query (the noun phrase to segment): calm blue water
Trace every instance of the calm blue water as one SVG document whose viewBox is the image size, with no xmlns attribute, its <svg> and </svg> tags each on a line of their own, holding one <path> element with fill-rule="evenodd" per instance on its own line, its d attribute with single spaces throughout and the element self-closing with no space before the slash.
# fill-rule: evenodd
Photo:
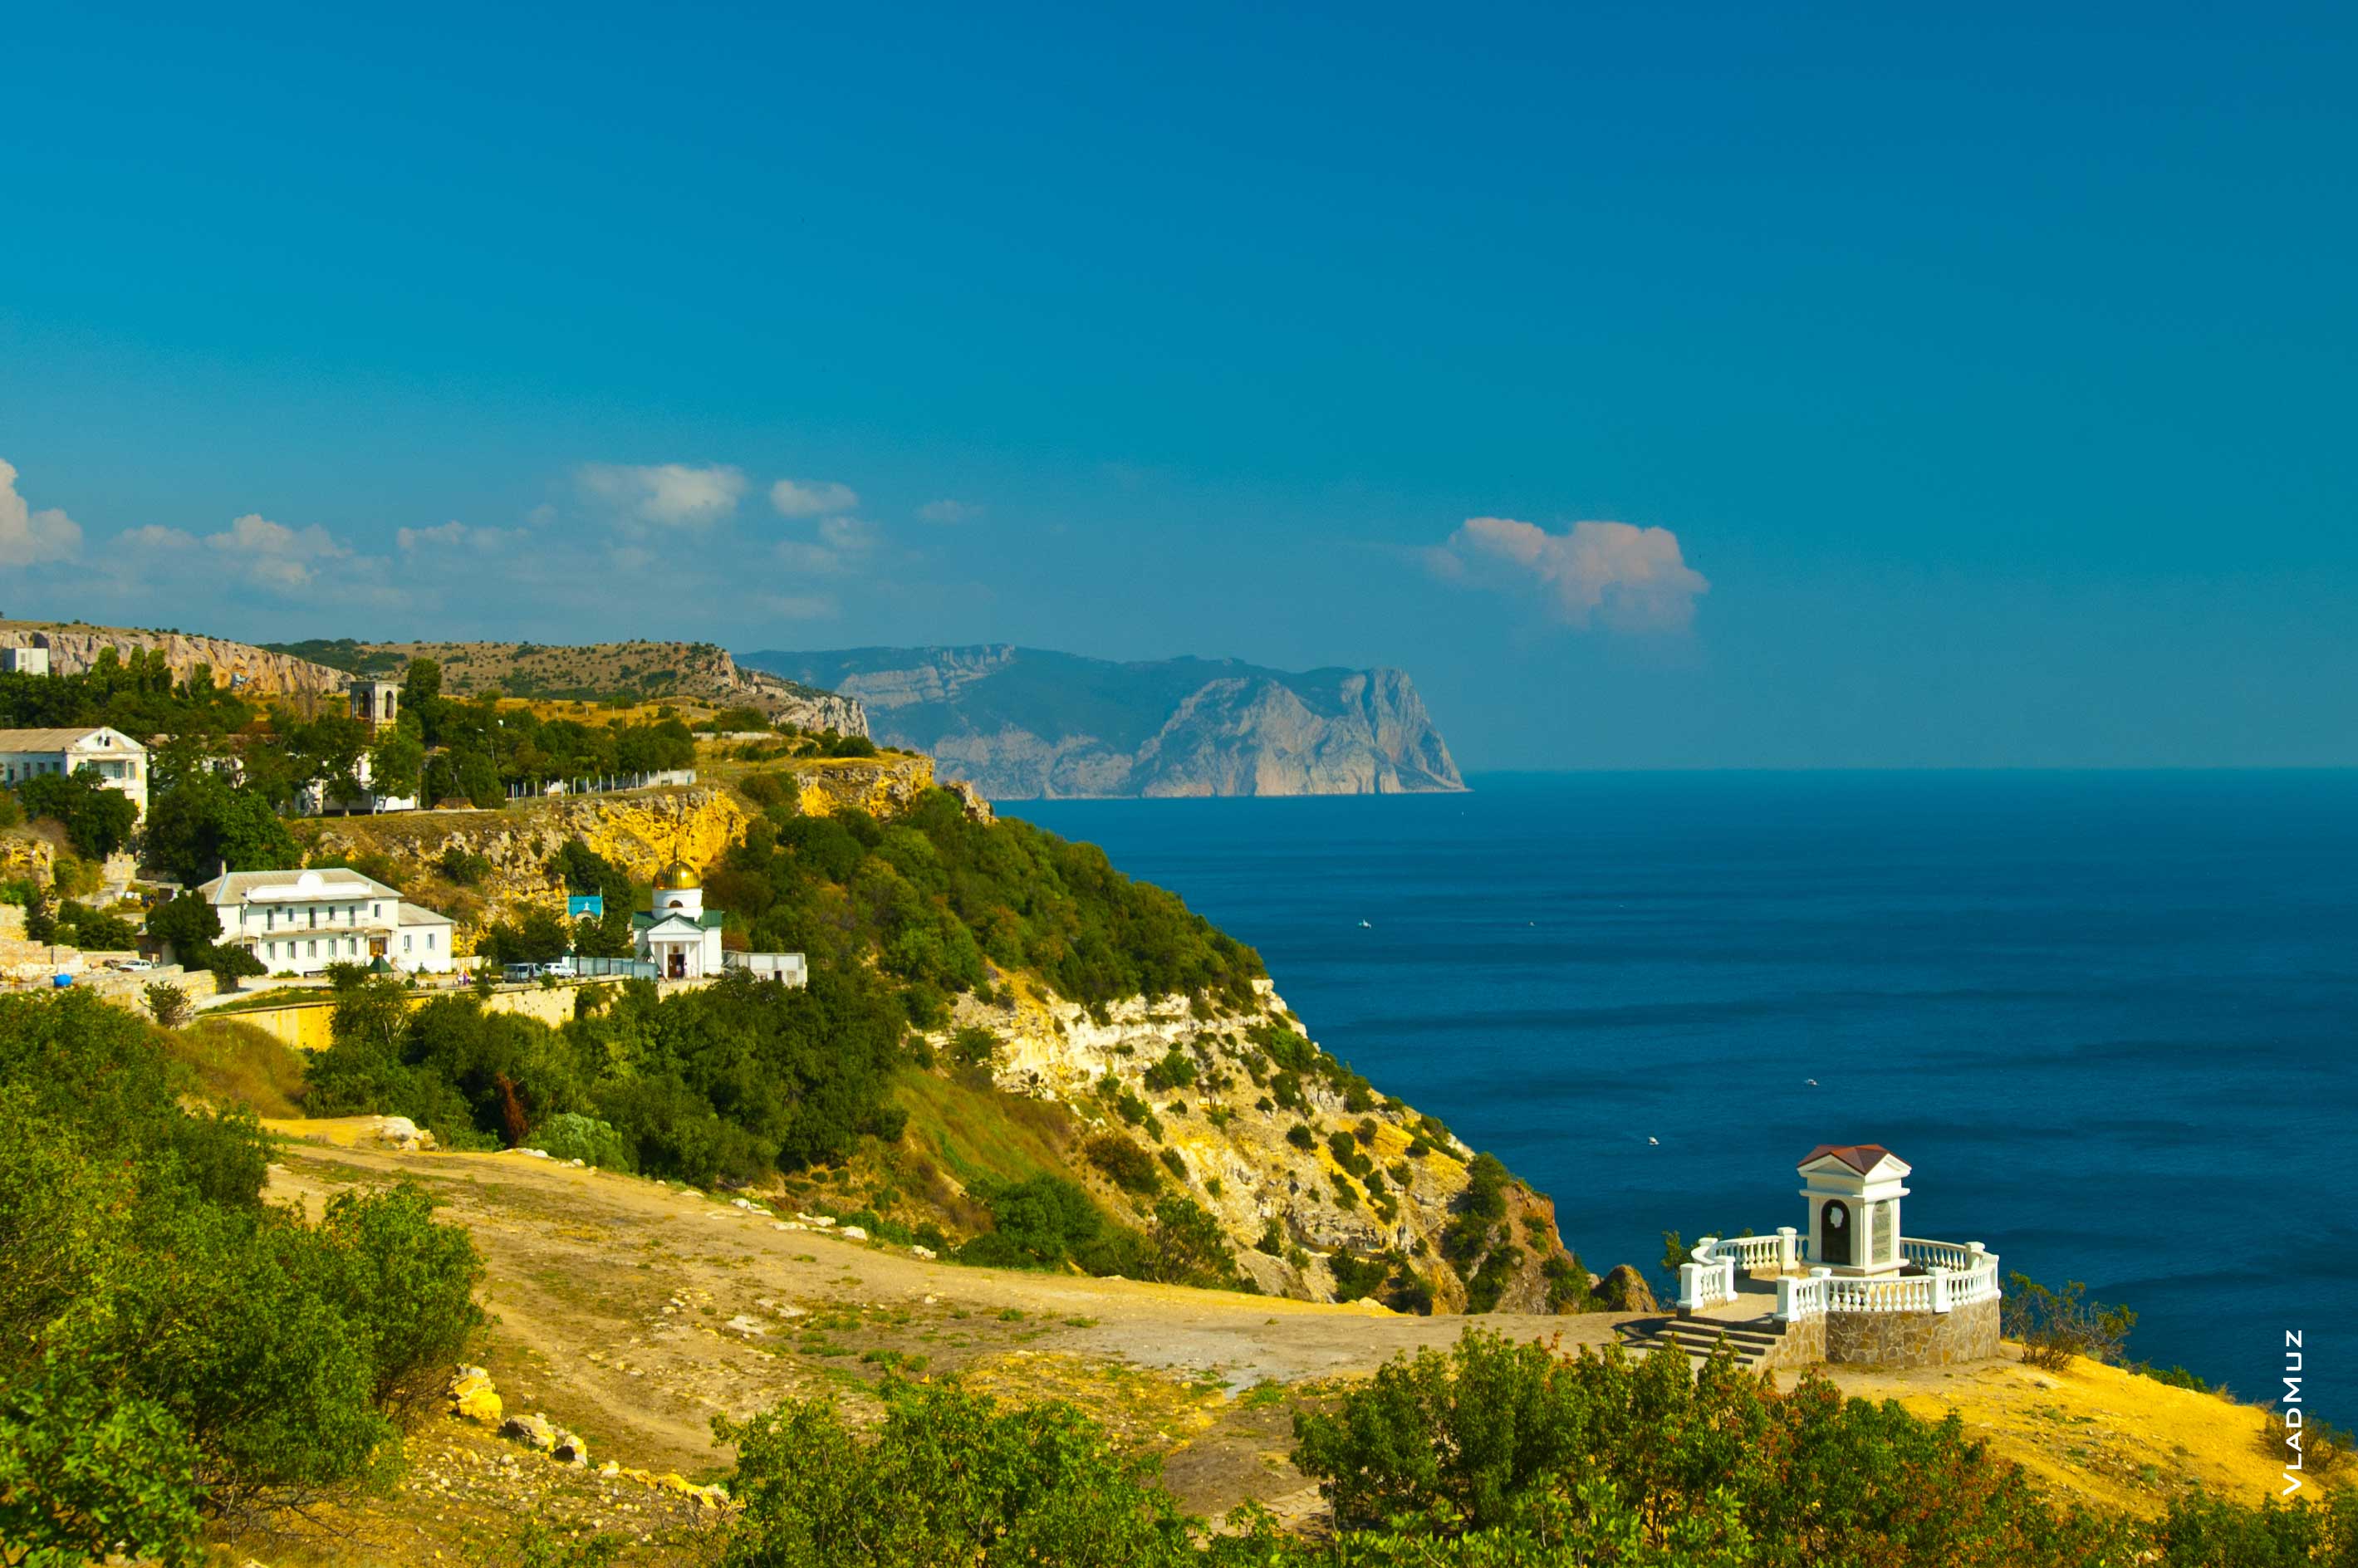
<svg viewBox="0 0 2358 1568">
<path fill-rule="evenodd" d="M 1793 1164 L 1815 1142 L 1884 1142 L 1913 1165 L 1909 1234 L 1985 1243 L 2041 1281 L 2078 1280 L 2141 1313 L 2131 1351 L 2263 1394 L 2275 1390 L 2285 1328 L 2307 1331 L 2312 1413 L 2358 1422 L 2358 774 L 2005 774 L 1491 775 L 1466 796 L 1011 804 L 1001 809 L 1104 847 L 1123 871 L 1166 886 L 1263 954 L 1282 992 L 1322 1044 L 1556 1197 L 1564 1238 L 1594 1268 L 1628 1260 L 1655 1273 L 1660 1237 L 1801 1224 Z"/>
</svg>

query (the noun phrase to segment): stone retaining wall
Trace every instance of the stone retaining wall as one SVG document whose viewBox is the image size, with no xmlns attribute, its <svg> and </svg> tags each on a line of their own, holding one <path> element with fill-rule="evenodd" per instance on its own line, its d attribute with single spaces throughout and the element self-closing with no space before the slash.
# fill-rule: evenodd
<svg viewBox="0 0 2358 1568">
<path fill-rule="evenodd" d="M 1831 1363 L 1904 1368 L 1953 1366 L 1996 1357 L 1999 1351 L 1999 1301 L 1993 1298 L 1957 1306 L 1948 1314 L 1908 1313 L 1828 1314 L 1810 1321 L 1822 1326 L 1824 1360 Z M 1809 1325 L 1796 1324 L 1788 1327 L 1788 1340 Z"/>
<path fill-rule="evenodd" d="M 1779 1370 L 1808 1367 L 1827 1361 L 1827 1315 L 1822 1314 L 1787 1324 L 1779 1339 L 1755 1366 L 1754 1370 Z"/>
</svg>

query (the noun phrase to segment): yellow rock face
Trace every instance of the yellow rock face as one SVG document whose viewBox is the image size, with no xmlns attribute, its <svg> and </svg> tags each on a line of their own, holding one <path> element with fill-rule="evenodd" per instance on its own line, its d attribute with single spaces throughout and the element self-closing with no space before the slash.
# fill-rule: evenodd
<svg viewBox="0 0 2358 1568">
<path fill-rule="evenodd" d="M 626 796 L 604 796 L 585 838 L 590 848 L 639 881 L 651 881 L 656 871 L 675 858 L 699 868 L 718 859 L 741 833 L 751 816 L 736 796 L 723 790 L 699 790 L 690 796 L 647 802 Z"/>
</svg>

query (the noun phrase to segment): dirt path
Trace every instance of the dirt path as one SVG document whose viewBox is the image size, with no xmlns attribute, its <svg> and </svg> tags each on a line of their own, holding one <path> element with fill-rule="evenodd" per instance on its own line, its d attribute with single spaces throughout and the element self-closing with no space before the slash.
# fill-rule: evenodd
<svg viewBox="0 0 2358 1568">
<path fill-rule="evenodd" d="M 494 1320 L 486 1361 L 512 1411 L 540 1410 L 587 1436 L 595 1457 L 701 1476 L 719 1474 L 729 1460 L 709 1430 L 714 1415 L 741 1419 L 788 1397 L 868 1390 L 892 1367 L 960 1374 L 971 1387 L 1025 1398 L 1070 1397 L 1126 1440 L 1163 1453 L 1169 1482 L 1188 1508 L 1217 1513 L 1247 1498 L 1298 1501 L 1305 1484 L 1288 1461 L 1292 1407 L 1323 1378 L 1367 1372 L 1400 1350 L 1454 1343 L 1467 1319 L 1399 1315 L 1370 1305 L 1335 1306 L 1131 1281 L 964 1268 L 782 1223 L 709 1195 L 690 1195 L 654 1183 L 514 1154 L 406 1153 L 308 1141 L 288 1144 L 274 1174 L 272 1196 L 310 1206 L 353 1183 L 415 1177 L 473 1234 L 487 1261 L 482 1300 Z M 1558 1338 L 1566 1346 L 1610 1342 L 1619 1314 L 1558 1317 L 1494 1314 L 1480 1321 L 1502 1334 Z M 276 1123 L 288 1136 L 350 1142 L 351 1123 Z"/>
</svg>

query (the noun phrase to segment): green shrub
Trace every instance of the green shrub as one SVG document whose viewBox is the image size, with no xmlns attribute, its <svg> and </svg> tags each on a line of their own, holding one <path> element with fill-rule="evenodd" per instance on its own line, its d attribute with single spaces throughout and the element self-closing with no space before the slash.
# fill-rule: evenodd
<svg viewBox="0 0 2358 1568">
<path fill-rule="evenodd" d="M 2109 1363 L 2119 1361 L 2136 1314 L 2125 1306 L 2108 1306 L 2086 1301 L 2084 1282 L 2070 1281 L 2058 1292 L 2017 1271 L 2009 1274 L 2001 1311 L 2002 1333 L 2022 1343 L 2022 1361 L 2041 1369 L 2061 1370 L 2076 1356 Z"/>
<path fill-rule="evenodd" d="M 1317 1141 L 1314 1133 L 1309 1126 L 1301 1122 L 1295 1122 L 1287 1130 L 1286 1140 L 1290 1144 L 1304 1152 L 1314 1152 L 1317 1146 Z"/>
<path fill-rule="evenodd" d="M 635 1169 L 630 1147 L 611 1123 L 568 1110 L 552 1116 L 532 1133 L 532 1142 L 557 1160 L 580 1160 L 587 1165 L 625 1172 Z"/>
<path fill-rule="evenodd" d="M 715 1433 L 739 1455 L 729 1488 L 741 1513 L 721 1552 L 722 1568 L 906 1568 L 956 1563 L 1153 1568 L 1196 1559 L 1186 1519 L 1155 1482 L 1154 1460 L 1120 1456 L 1097 1424 L 1062 1402 L 1006 1409 L 953 1386 L 913 1385 L 889 1379 L 882 1390 L 886 1419 L 871 1436 L 856 1433 L 829 1402 L 790 1402 L 741 1425 L 716 1420 Z"/>
<path fill-rule="evenodd" d="M 481 854 L 467 850 L 456 844 L 444 849 L 437 862 L 438 869 L 446 880 L 460 887 L 477 887 L 488 879 L 493 869 L 492 861 Z"/>
<path fill-rule="evenodd" d="M 339 1195 L 314 1227 L 296 1211 L 260 1202 L 269 1147 L 250 1113 L 213 1116 L 182 1108 L 183 1077 L 148 1023 L 92 997 L 0 1000 L 0 1254 L 11 1261 L 0 1273 L 0 1539 L 42 1561 L 78 1562 L 127 1538 L 163 1562 L 194 1561 L 193 1522 L 298 1503 L 371 1475 L 399 1442 L 393 1419 L 430 1393 L 480 1321 L 471 1295 L 481 1267 L 465 1233 L 433 1224 L 428 1201 L 416 1187 Z"/>
<path fill-rule="evenodd" d="M 1152 1155 L 1133 1140 L 1109 1130 L 1091 1137 L 1084 1145 L 1084 1157 L 1123 1191 L 1142 1195 L 1152 1192 L 1160 1185 Z"/>
</svg>

